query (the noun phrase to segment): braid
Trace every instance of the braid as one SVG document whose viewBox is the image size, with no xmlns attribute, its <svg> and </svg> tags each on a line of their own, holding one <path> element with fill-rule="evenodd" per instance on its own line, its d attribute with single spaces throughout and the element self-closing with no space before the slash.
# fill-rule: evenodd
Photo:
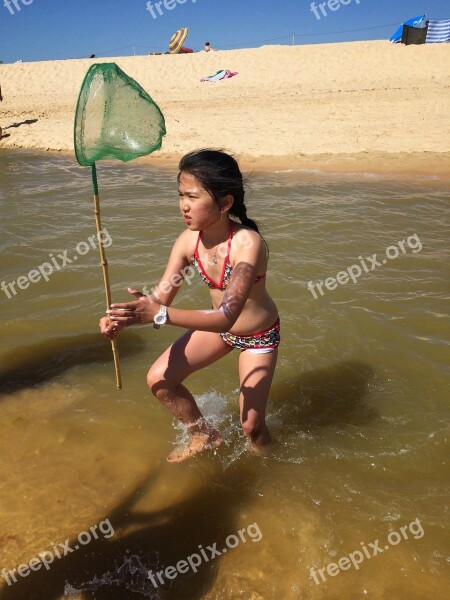
<svg viewBox="0 0 450 600">
<path fill-rule="evenodd" d="M 247 209 L 245 205 L 244 198 L 245 191 L 240 194 L 235 194 L 233 206 L 230 210 L 230 214 L 236 216 L 240 220 L 243 225 L 248 227 L 259 233 L 258 225 L 251 219 L 247 215 Z"/>
<path fill-rule="evenodd" d="M 232 208 L 230 209 L 230 213 L 235 216 L 238 217 L 243 225 L 250 228 L 255 231 L 259 234 L 266 248 L 267 257 L 269 257 L 269 249 L 267 243 L 260 233 L 257 224 L 251 219 L 247 217 L 247 210 L 244 201 L 244 193 L 238 201 L 236 201 L 236 196 Z"/>
</svg>

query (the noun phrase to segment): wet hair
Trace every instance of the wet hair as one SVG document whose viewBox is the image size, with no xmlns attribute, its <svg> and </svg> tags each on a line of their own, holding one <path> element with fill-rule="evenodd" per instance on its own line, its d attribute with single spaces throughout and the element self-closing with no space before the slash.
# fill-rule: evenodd
<svg viewBox="0 0 450 600">
<path fill-rule="evenodd" d="M 219 150 L 201 149 L 186 154 L 179 163 L 178 182 L 182 172 L 188 173 L 195 177 L 202 186 L 220 207 L 220 199 L 229 194 L 233 196 L 234 201 L 229 213 L 240 220 L 243 225 L 250 228 L 259 233 L 258 225 L 247 216 L 247 211 L 244 200 L 245 193 L 243 177 L 237 162 L 231 155 Z"/>
</svg>

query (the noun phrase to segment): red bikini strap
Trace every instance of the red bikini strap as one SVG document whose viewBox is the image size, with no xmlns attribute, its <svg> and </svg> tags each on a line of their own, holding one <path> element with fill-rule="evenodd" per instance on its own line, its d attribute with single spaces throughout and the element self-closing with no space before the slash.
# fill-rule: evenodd
<svg viewBox="0 0 450 600">
<path fill-rule="evenodd" d="M 202 232 L 200 231 L 198 235 L 197 241 L 194 252 L 194 257 L 198 256 L 198 247 L 201 235 Z"/>
</svg>

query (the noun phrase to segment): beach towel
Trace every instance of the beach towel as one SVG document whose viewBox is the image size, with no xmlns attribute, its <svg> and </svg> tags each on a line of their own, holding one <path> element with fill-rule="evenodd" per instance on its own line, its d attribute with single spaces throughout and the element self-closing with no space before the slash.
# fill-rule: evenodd
<svg viewBox="0 0 450 600">
<path fill-rule="evenodd" d="M 232 72 L 228 70 L 219 70 L 213 75 L 202 78 L 201 81 L 206 81 L 215 83 L 217 81 L 225 79 L 230 78 L 238 74 L 237 72 Z"/>
<path fill-rule="evenodd" d="M 426 43 L 450 43 L 450 20 L 435 21 L 430 20 L 428 25 L 428 29 L 426 39 Z"/>
</svg>

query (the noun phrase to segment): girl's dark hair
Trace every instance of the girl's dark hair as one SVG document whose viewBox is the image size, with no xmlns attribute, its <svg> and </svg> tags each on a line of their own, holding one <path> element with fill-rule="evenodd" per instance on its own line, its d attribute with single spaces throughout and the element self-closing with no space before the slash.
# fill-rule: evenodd
<svg viewBox="0 0 450 600">
<path fill-rule="evenodd" d="M 182 171 L 195 177 L 206 191 L 212 196 L 216 203 L 220 206 L 220 199 L 229 194 L 233 196 L 234 201 L 229 213 L 238 218 L 244 226 L 248 227 L 259 233 L 257 224 L 251 219 L 247 217 L 247 211 L 244 200 L 245 193 L 243 177 L 236 160 L 230 155 L 222 151 L 207 149 L 201 149 L 186 154 L 179 163 L 178 182 Z"/>
</svg>

